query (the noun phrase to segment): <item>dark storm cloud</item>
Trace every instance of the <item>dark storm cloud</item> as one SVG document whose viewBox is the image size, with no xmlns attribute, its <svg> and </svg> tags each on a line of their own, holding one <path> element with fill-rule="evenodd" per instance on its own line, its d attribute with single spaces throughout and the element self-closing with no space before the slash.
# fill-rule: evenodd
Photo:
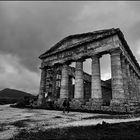
<svg viewBox="0 0 140 140">
<path fill-rule="evenodd" d="M 12 87 L 23 89 L 27 89 L 31 91 L 38 89 L 40 76 L 39 75 L 39 68 L 40 62 L 38 56 L 43 53 L 53 45 L 68 35 L 78 33 L 89 32 L 102 29 L 109 28 L 120 28 L 124 34 L 127 41 L 139 63 L 140 61 L 140 15 L 139 17 L 140 9 L 140 2 L 128 2 L 124 1 L 114 2 L 107 1 L 101 2 L 76 2 L 72 1 L 66 2 L 38 2 L 20 2 L 16 1 L 10 2 L 0 2 L 0 56 L 1 60 L 0 67 L 0 83 L 1 87 Z M 109 75 L 109 71 L 107 64 L 109 60 L 107 58 L 103 58 L 101 63 L 103 70 L 105 79 Z M 91 71 L 91 68 L 86 64 L 87 71 Z M 17 83 L 14 78 L 14 77 L 18 77 Z M 31 82 L 26 85 L 26 81 Z M 10 75 L 11 79 L 8 78 Z M 29 84 L 32 83 L 32 86 Z M 12 62 L 15 61 L 15 63 Z"/>
<path fill-rule="evenodd" d="M 128 2 L 129 3 L 119 2 L 1 2 L 0 9 L 0 19 L 1 23 L 0 24 L 0 51 L 4 53 L 11 53 L 18 56 L 20 59 L 22 64 L 31 70 L 36 71 L 38 68 L 39 62 L 38 56 L 49 48 L 54 44 L 64 37 L 70 34 L 91 31 L 99 29 L 116 27 L 120 27 L 124 32 L 131 31 L 131 34 L 127 35 L 128 39 L 135 37 L 134 39 L 138 39 L 140 32 L 138 27 L 139 25 L 139 21 L 135 22 L 133 21 L 128 24 L 129 12 L 130 14 L 135 11 L 139 12 L 139 2 L 134 3 Z M 130 26 L 133 22 L 133 26 L 129 27 Z"/>
<path fill-rule="evenodd" d="M 0 11 L 0 21 L 2 21 L 0 25 L 0 32 L 1 30 L 0 37 L 0 50 L 4 53 L 11 53 L 17 55 L 21 60 L 22 64 L 23 64 L 27 67 L 32 70 L 37 70 L 37 66 L 39 63 L 38 56 L 49 48 L 55 43 L 61 39 L 66 33 L 65 31 L 73 25 L 72 20 L 73 18 L 80 9 L 84 3 L 79 6 L 78 4 L 70 2 L 67 3 L 63 2 L 62 3 L 56 2 L 55 3 L 51 2 L 9 2 L 7 3 L 1 2 Z"/>
</svg>

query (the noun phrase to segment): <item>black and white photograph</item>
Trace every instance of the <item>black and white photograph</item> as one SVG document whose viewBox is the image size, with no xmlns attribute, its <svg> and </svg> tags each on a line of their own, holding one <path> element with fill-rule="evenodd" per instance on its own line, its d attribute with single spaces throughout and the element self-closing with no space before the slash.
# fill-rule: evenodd
<svg viewBox="0 0 140 140">
<path fill-rule="evenodd" d="M 75 140 L 79 139 L 100 140 L 140 140 L 140 1 L 0 1 L 0 140 L 51 140 L 66 139 Z"/>
</svg>

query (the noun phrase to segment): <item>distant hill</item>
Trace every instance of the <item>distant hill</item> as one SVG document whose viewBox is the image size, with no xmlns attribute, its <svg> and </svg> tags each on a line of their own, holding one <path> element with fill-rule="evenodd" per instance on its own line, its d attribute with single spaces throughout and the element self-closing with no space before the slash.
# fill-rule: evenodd
<svg viewBox="0 0 140 140">
<path fill-rule="evenodd" d="M 33 95 L 29 93 L 28 93 L 18 90 L 6 88 L 6 89 L 1 90 L 0 93 L 0 104 L 4 104 L 17 102 L 18 101 L 22 99 L 26 96 L 34 97 L 34 95 Z"/>
</svg>

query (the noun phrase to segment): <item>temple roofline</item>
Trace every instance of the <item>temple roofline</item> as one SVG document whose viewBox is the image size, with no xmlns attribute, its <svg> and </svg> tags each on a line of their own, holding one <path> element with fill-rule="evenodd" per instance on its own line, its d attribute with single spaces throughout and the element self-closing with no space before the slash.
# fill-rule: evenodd
<svg viewBox="0 0 140 140">
<path fill-rule="evenodd" d="M 118 36 L 121 41 L 121 42 L 124 46 L 124 47 L 129 54 L 131 58 L 135 64 L 136 66 L 139 70 L 140 72 L 140 67 L 135 57 L 130 49 L 129 45 L 128 45 L 126 40 L 125 39 L 123 34 L 119 28 L 113 28 L 111 29 L 99 30 L 97 31 L 85 33 L 79 34 L 70 35 L 66 37 L 57 43 L 52 47 L 44 53 L 39 56 L 40 59 L 42 60 L 49 56 L 53 55 L 57 53 L 59 53 L 57 52 L 53 53 L 53 51 L 59 47 L 64 43 L 70 39 L 74 39 L 74 38 L 78 39 L 79 38 L 88 36 L 92 35 L 94 37 L 90 39 L 89 39 L 76 43 L 72 45 L 68 48 L 65 48 L 59 51 L 60 52 L 63 52 L 64 51 L 80 45 L 83 45 L 84 43 L 88 43 L 103 39 L 114 35 L 118 35 Z M 97 37 L 97 35 L 101 35 L 99 34 L 103 35 L 101 37 Z"/>
<path fill-rule="evenodd" d="M 93 40 L 92 38 L 90 41 L 94 41 L 95 40 L 100 39 L 113 35 L 119 30 L 121 29 L 118 28 L 114 29 L 114 28 L 110 29 L 100 30 L 97 31 L 85 33 L 79 34 L 70 35 L 66 37 L 57 43 L 52 47 L 49 49 L 44 53 L 39 56 L 40 59 L 42 59 L 46 57 L 46 55 L 47 55 L 51 52 L 53 51 L 58 47 L 62 45 L 63 42 L 64 44 L 67 40 L 71 39 L 84 37 L 92 35 L 92 36 L 95 35 Z M 98 36 L 100 33 L 101 35 L 105 34 L 104 36 L 99 38 L 96 38 L 97 34 Z M 80 45 L 82 44 L 76 44 L 76 46 Z M 86 41 L 82 42 L 85 43 L 85 42 Z M 106 34 L 104 33 L 108 33 Z M 74 43 L 73 45 L 75 45 Z"/>
</svg>

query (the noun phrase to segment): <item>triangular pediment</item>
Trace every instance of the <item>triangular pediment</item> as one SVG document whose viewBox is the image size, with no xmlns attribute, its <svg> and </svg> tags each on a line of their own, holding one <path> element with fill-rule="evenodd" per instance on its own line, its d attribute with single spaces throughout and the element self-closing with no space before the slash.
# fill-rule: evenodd
<svg viewBox="0 0 140 140">
<path fill-rule="evenodd" d="M 103 38 L 104 37 L 106 37 L 112 35 L 118 31 L 119 30 L 118 28 L 116 29 L 113 28 L 113 29 L 100 30 L 92 32 L 91 32 L 80 34 L 71 35 L 63 39 L 56 44 L 47 51 L 41 55 L 40 56 L 39 58 L 44 58 L 46 56 L 50 55 L 54 53 L 60 52 L 60 51 L 69 49 L 80 44 L 91 41 Z"/>
</svg>

